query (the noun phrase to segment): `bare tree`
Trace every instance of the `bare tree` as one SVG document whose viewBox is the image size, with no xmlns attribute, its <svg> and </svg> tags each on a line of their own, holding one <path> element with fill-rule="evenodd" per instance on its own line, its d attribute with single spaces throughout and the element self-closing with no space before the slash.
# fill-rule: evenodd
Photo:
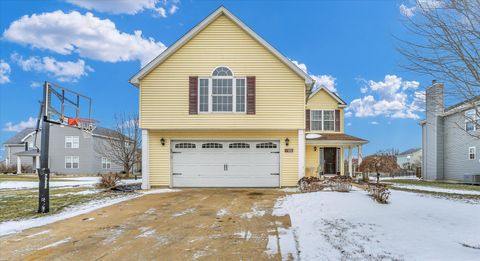
<svg viewBox="0 0 480 261">
<path fill-rule="evenodd" d="M 385 152 L 380 151 L 373 155 L 365 157 L 359 167 L 360 171 L 368 173 L 376 173 L 377 177 L 377 184 L 379 181 L 380 173 L 393 173 L 399 170 L 400 168 L 397 163 L 396 155 L 394 150 L 384 151 Z"/>
<path fill-rule="evenodd" d="M 141 135 L 139 125 L 139 120 L 138 115 L 127 115 L 124 114 L 120 115 L 115 115 L 115 128 L 107 135 L 105 135 L 104 142 L 97 143 L 94 150 L 100 155 L 109 159 L 113 162 L 122 166 L 127 176 L 133 172 L 133 168 L 138 159 L 138 153 L 141 146 Z"/>
<path fill-rule="evenodd" d="M 442 0 L 434 1 L 416 0 L 415 15 L 405 19 L 405 26 L 409 34 L 407 39 L 397 39 L 401 42 L 397 50 L 409 61 L 403 67 L 411 71 L 425 75 L 429 75 L 435 79 L 445 83 L 445 97 L 453 101 L 464 101 L 475 108 L 475 113 L 471 116 L 466 115 L 467 119 L 475 123 L 480 130 L 480 121 L 474 121 L 480 118 L 480 111 L 477 106 L 480 102 L 480 0 Z M 459 127 L 466 128 L 462 123 Z M 480 138 L 480 132 L 475 136 Z"/>
</svg>

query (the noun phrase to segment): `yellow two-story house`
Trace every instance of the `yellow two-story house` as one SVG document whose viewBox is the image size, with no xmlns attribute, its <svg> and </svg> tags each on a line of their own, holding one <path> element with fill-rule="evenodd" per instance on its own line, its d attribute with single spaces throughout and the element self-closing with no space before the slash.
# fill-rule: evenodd
<svg viewBox="0 0 480 261">
<path fill-rule="evenodd" d="M 352 173 L 351 166 L 349 172 L 344 169 L 344 150 L 349 148 L 351 165 L 352 148 L 359 147 L 367 141 L 344 134 L 344 109 L 347 104 L 335 94 L 321 87 L 313 92 L 314 80 L 259 36 L 225 8 L 220 7 L 133 76 L 129 81 L 140 90 L 140 126 L 142 130 L 142 189 L 154 186 L 185 187 L 272 187 L 295 186 L 298 180 L 305 175 L 340 174 Z"/>
</svg>

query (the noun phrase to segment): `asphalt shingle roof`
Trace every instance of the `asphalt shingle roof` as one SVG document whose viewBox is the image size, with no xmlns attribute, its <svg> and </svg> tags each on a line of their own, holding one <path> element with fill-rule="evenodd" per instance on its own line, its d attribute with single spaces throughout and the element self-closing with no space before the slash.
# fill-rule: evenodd
<svg viewBox="0 0 480 261">
<path fill-rule="evenodd" d="M 36 130 L 34 129 L 36 128 L 26 128 L 21 131 L 17 133 L 13 136 L 5 141 L 3 144 L 22 144 L 22 139 L 24 138 L 30 133 Z"/>
</svg>

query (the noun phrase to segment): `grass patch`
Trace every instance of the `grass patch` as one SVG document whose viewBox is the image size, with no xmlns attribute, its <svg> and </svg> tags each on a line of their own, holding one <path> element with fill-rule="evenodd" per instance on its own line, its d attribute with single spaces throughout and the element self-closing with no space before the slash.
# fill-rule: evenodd
<svg viewBox="0 0 480 261">
<path fill-rule="evenodd" d="M 0 174 L 0 182 L 5 181 L 37 181 L 39 180 L 38 176 L 34 175 L 10 175 Z M 68 179 L 68 177 L 50 176 L 50 180 L 55 181 L 73 181 L 75 180 Z"/>
<path fill-rule="evenodd" d="M 38 207 L 38 190 L 27 189 L 29 190 L 8 190 L 0 191 L 0 222 L 43 216 L 46 214 L 39 214 L 36 212 Z M 90 194 L 75 194 L 89 189 L 86 188 L 50 188 L 50 211 L 47 215 L 58 213 L 66 208 L 93 200 L 97 200 L 107 198 L 112 198 L 125 195 L 121 193 L 105 192 L 101 192 Z"/>
<path fill-rule="evenodd" d="M 438 192 L 428 191 L 417 189 L 411 189 L 395 187 L 392 186 L 388 188 L 390 189 L 400 191 L 411 192 L 423 194 L 427 194 L 436 197 L 445 198 L 449 199 L 466 200 L 480 201 L 480 195 L 470 195 L 460 194 L 450 193 Z"/>
<path fill-rule="evenodd" d="M 475 185 L 461 184 L 450 183 L 440 182 L 431 181 L 413 180 L 405 179 L 407 180 L 397 179 L 394 179 L 390 180 L 385 180 L 382 182 L 394 183 L 396 184 L 413 185 L 431 187 L 435 188 L 452 189 L 462 190 L 475 191 L 480 191 L 480 186 Z"/>
</svg>

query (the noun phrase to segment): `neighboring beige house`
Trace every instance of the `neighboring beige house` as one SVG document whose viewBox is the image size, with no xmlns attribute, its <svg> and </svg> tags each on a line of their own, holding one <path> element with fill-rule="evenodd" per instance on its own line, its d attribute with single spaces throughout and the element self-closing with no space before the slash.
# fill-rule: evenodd
<svg viewBox="0 0 480 261">
<path fill-rule="evenodd" d="M 413 148 L 415 149 L 410 149 L 403 152 L 397 155 L 397 164 L 404 170 L 413 170 L 417 167 L 421 167 L 422 161 L 422 149 L 420 148 Z"/>
<path fill-rule="evenodd" d="M 131 78 L 130 82 L 140 89 L 140 125 L 142 129 L 142 164 L 143 188 L 154 186 L 187 187 L 272 187 L 295 186 L 299 178 L 307 175 L 352 173 L 351 166 L 346 171 L 342 166 L 344 151 L 349 150 L 351 163 L 353 148 L 358 148 L 361 154 L 361 145 L 368 141 L 344 134 L 344 109 L 347 104 L 335 94 L 324 88 L 311 92 L 314 82 L 310 77 L 224 8 L 220 7 Z"/>
</svg>

